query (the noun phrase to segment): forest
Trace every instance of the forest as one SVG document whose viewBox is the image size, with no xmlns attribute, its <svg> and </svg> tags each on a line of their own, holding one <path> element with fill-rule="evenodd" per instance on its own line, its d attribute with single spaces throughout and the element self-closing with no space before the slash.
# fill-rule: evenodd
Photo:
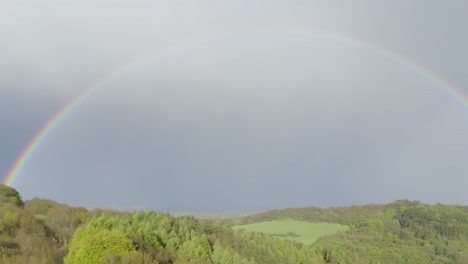
<svg viewBox="0 0 468 264">
<path fill-rule="evenodd" d="M 0 185 L 0 263 L 56 263 L 75 264 L 100 263 L 104 264 L 163 263 L 306 263 L 468 263 L 468 206 L 435 204 L 431 205 L 415 201 L 401 200 L 383 205 L 370 205 L 332 208 L 310 207 L 272 210 L 239 218 L 219 219 L 196 217 L 188 215 L 178 216 L 150 211 L 125 212 L 105 209 L 92 209 L 70 206 L 49 200 L 36 198 L 24 202 L 18 191 L 5 185 Z M 318 238 L 312 245 L 301 244 L 293 239 L 284 239 L 261 233 L 231 228 L 236 225 L 265 222 L 280 219 L 290 219 L 312 223 L 332 223 L 346 225 L 349 229 Z"/>
</svg>

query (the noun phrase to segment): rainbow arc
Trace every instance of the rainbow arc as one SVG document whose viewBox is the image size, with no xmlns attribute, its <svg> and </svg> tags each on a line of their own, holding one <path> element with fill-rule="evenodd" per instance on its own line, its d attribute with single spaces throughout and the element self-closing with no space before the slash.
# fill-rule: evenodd
<svg viewBox="0 0 468 264">
<path fill-rule="evenodd" d="M 206 36 L 197 37 L 192 39 L 187 39 L 179 43 L 194 43 L 201 39 L 208 39 L 230 34 L 235 33 L 254 32 L 267 32 L 277 33 L 286 32 L 312 35 L 317 37 L 339 42 L 358 48 L 362 48 L 407 67 L 409 69 L 421 75 L 431 82 L 445 90 L 465 106 L 468 106 L 468 98 L 462 91 L 440 75 L 421 64 L 401 54 L 386 48 L 358 38 L 354 36 L 344 35 L 324 31 L 316 30 L 293 28 L 275 28 L 271 29 L 260 29 L 246 30 L 223 32 Z M 4 185 L 12 186 L 27 162 L 33 154 L 50 133 L 54 129 L 65 119 L 67 115 L 81 104 L 81 103 L 94 94 L 105 84 L 119 75 L 136 63 L 140 61 L 146 57 L 149 52 L 121 66 L 116 68 L 103 76 L 94 83 L 85 89 L 79 94 L 65 105 L 47 121 L 25 147 L 10 168 L 3 180 Z M 169 50 L 171 46 L 157 51 L 156 53 L 160 55 Z"/>
</svg>

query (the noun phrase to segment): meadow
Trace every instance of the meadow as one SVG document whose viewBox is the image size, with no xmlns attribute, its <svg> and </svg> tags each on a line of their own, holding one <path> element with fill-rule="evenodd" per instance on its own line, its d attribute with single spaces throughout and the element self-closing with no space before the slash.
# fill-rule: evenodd
<svg viewBox="0 0 468 264">
<path fill-rule="evenodd" d="M 282 219 L 284 220 L 266 221 L 257 223 L 233 226 L 232 228 L 236 230 L 243 229 L 250 231 L 259 232 L 271 235 L 276 237 L 293 240 L 304 244 L 311 245 L 319 238 L 327 235 L 334 234 L 341 231 L 343 232 L 349 230 L 348 226 L 332 223 L 313 223 L 289 219 Z"/>
</svg>

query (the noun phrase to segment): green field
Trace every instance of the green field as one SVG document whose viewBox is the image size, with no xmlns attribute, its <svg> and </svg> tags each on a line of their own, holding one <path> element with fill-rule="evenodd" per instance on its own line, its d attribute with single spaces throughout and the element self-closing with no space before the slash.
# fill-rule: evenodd
<svg viewBox="0 0 468 264">
<path fill-rule="evenodd" d="M 336 233 L 340 231 L 346 231 L 350 228 L 344 225 L 329 223 L 313 223 L 288 219 L 283 220 L 269 221 L 251 224 L 234 226 L 232 227 L 237 230 L 242 229 L 249 231 L 261 232 L 267 234 L 286 239 L 291 239 L 308 245 L 312 244 L 320 237 Z"/>
</svg>

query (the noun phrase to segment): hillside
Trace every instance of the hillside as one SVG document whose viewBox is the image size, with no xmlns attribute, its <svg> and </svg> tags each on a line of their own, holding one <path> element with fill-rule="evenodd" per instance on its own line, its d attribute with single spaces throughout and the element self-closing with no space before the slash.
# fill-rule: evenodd
<svg viewBox="0 0 468 264">
<path fill-rule="evenodd" d="M 80 207 L 74 207 L 43 199 L 22 200 L 20 194 L 13 188 L 0 184 L 0 263 L 128 263 L 319 263 L 468 263 L 468 206 L 429 205 L 417 202 L 399 201 L 386 205 L 375 205 L 325 209 L 316 207 L 274 210 L 237 219 L 217 220 L 196 218 L 192 216 L 176 216 L 148 211 L 140 212 L 122 212 L 98 209 L 90 210 Z M 295 223 L 324 223 L 334 223 L 348 226 L 349 230 L 321 237 L 311 246 L 265 234 L 232 229 L 232 225 L 258 223 L 280 219 L 294 219 Z"/>
<path fill-rule="evenodd" d="M 243 225 L 232 226 L 236 230 L 244 229 L 251 232 L 260 232 L 279 238 L 287 239 L 299 242 L 305 245 L 312 245 L 318 238 L 340 232 L 346 231 L 350 228 L 348 226 L 332 223 L 314 223 L 289 219 L 281 219 L 279 220 L 267 221 Z"/>
<path fill-rule="evenodd" d="M 238 222 L 244 224 L 258 223 L 282 219 L 294 219 L 314 223 L 335 223 L 349 226 L 351 230 L 320 238 L 312 247 L 322 251 L 327 262 L 360 262 L 409 263 L 468 263 L 468 206 L 448 205 L 430 205 L 415 201 L 401 200 L 385 205 L 371 205 L 331 208 L 309 207 L 272 210 L 242 218 Z"/>
</svg>

